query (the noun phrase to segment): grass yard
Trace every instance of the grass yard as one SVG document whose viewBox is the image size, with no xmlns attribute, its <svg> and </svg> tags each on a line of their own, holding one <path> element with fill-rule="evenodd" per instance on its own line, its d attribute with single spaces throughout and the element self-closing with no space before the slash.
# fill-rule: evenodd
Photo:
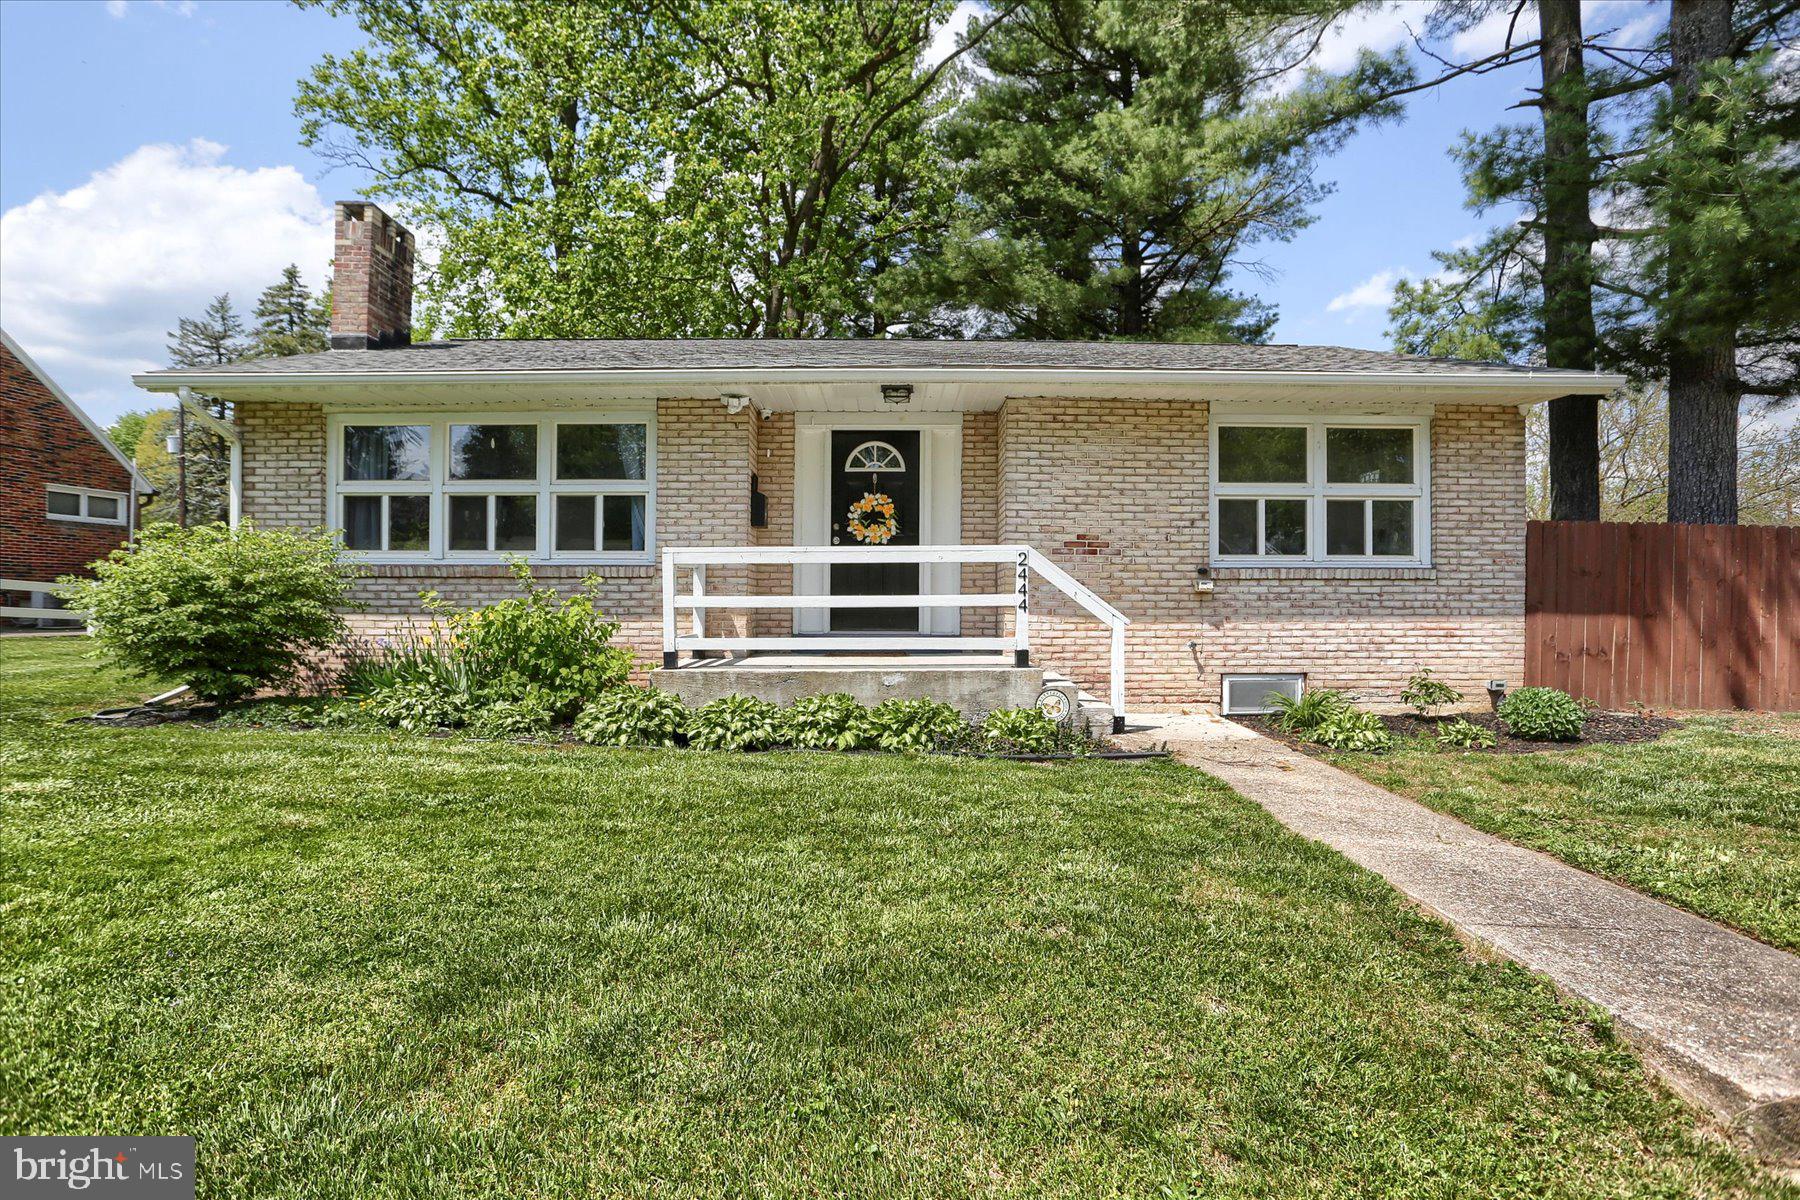
<svg viewBox="0 0 1800 1200">
<path fill-rule="evenodd" d="M 1331 761 L 1383 786 L 1485 830 L 1743 930 L 1776 946 L 1800 950 L 1800 716 L 1701 717 L 1654 742 L 1518 755 L 1448 753 L 1416 742 L 1390 755 L 1334 755 Z"/>
<path fill-rule="evenodd" d="M 1408 908 L 1377 878 L 1283 829 L 1218 783 L 1172 764 L 1046 766 L 869 756 L 599 751 L 359 734 L 93 728 L 42 721 L 61 662 L 68 707 L 92 707 L 101 685 L 74 643 L 0 643 L 0 906 L 0 1133 L 183 1132 L 198 1137 L 202 1196 L 468 1196 L 1793 1196 L 1701 1129 L 1694 1114 L 1654 1087 L 1605 1025 L 1518 968 L 1472 959 L 1443 927 Z"/>
</svg>

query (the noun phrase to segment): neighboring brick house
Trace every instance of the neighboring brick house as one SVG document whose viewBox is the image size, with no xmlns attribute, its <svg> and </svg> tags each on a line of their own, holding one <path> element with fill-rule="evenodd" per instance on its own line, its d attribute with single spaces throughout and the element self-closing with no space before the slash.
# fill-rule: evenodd
<svg viewBox="0 0 1800 1200">
<path fill-rule="evenodd" d="M 22 585 L 51 583 L 64 574 L 86 574 L 89 564 L 130 540 L 137 521 L 138 497 L 154 491 L 130 462 L 80 408 L 4 331 L 0 331 L 0 472 L 0 605 L 12 608 L 53 608 L 56 602 L 42 589 Z M 15 610 L 9 619 L 27 619 Z"/>
<path fill-rule="evenodd" d="M 240 510 L 257 522 L 337 528 L 367 567 L 355 623 L 388 631 L 422 619 L 421 589 L 467 604 L 504 594 L 507 554 L 525 554 L 539 578 L 569 589 L 596 575 L 609 613 L 647 660 L 690 666 L 689 652 L 1015 650 L 1101 694 L 1112 685 L 1114 635 L 1079 598 L 1124 615 L 1123 701 L 1138 709 L 1255 704 L 1269 688 L 1340 686 L 1389 704 L 1409 673 L 1426 665 L 1476 699 L 1489 679 L 1520 681 L 1524 641 L 1525 407 L 1563 395 L 1606 393 L 1617 376 L 1426 359 L 1349 348 L 1183 344 L 884 341 L 410 341 L 411 235 L 371 204 L 338 207 L 332 352 L 137 378 L 154 392 L 193 385 L 234 402 L 241 443 Z M 893 502 L 900 530 L 879 549 L 858 546 L 849 508 L 867 493 Z M 705 547 L 718 560 L 694 595 L 686 569 L 664 580 L 663 551 Z M 738 597 L 708 610 L 704 628 L 689 624 L 693 599 Z M 1030 578 L 1024 622 L 1011 601 Z M 868 594 L 924 601 L 887 608 Z"/>
</svg>

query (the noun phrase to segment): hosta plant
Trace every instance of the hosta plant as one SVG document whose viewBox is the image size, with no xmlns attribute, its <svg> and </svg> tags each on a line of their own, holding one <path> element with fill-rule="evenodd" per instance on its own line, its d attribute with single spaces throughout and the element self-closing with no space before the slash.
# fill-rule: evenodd
<svg viewBox="0 0 1800 1200">
<path fill-rule="evenodd" d="M 1557 689 L 1544 687 L 1525 687 L 1509 695 L 1498 705 L 1497 713 L 1510 734 L 1521 739 L 1547 741 L 1569 741 L 1578 739 L 1586 719 L 1586 712 L 1580 703 L 1568 694 Z"/>
<path fill-rule="evenodd" d="M 605 692 L 587 702 L 573 724 L 575 735 L 588 744 L 613 746 L 674 747 L 687 733 L 690 711 L 675 695 L 655 689 L 622 686 Z"/>
<path fill-rule="evenodd" d="M 988 748 L 1010 753 L 1045 754 L 1058 750 L 1063 730 L 1054 719 L 1040 709 L 1032 707 L 1001 710 L 990 713 L 981 724 L 980 729 Z"/>
<path fill-rule="evenodd" d="M 1334 712 L 1310 731 L 1306 739 L 1335 750 L 1376 753 L 1391 749 L 1392 738 L 1385 725 L 1376 714 L 1347 706 Z"/>
<path fill-rule="evenodd" d="M 425 732 L 444 727 L 460 727 L 468 722 L 471 707 L 465 694 L 443 690 L 431 682 L 420 680 L 397 683 L 379 689 L 363 699 L 368 712 L 378 722 L 409 732 Z"/>
<path fill-rule="evenodd" d="M 801 698 L 783 713 L 784 742 L 797 748 L 817 750 L 852 750 L 873 747 L 876 743 L 877 732 L 867 709 L 845 692 Z"/>
<path fill-rule="evenodd" d="M 1493 748 L 1498 742 L 1491 731 L 1464 718 L 1457 718 L 1443 724 L 1436 730 L 1435 737 L 1438 744 L 1447 748 L 1468 750 Z"/>
<path fill-rule="evenodd" d="M 783 716 L 780 708 L 772 703 L 740 695 L 729 695 L 710 702 L 691 713 L 688 723 L 689 746 L 699 749 L 724 750 L 753 750 L 766 749 L 780 744 L 783 736 Z"/>
<path fill-rule="evenodd" d="M 539 736 L 549 732 L 557 719 L 556 707 L 547 692 L 538 687 L 528 687 L 512 698 L 493 700 L 473 710 L 468 719 L 469 731 L 480 737 L 498 739 Z"/>
<path fill-rule="evenodd" d="M 887 700 L 870 710 L 870 719 L 875 731 L 876 744 L 882 749 L 894 752 L 919 754 L 931 751 L 941 739 L 953 737 L 966 725 L 959 713 L 950 706 L 936 701 L 920 698 Z"/>
</svg>

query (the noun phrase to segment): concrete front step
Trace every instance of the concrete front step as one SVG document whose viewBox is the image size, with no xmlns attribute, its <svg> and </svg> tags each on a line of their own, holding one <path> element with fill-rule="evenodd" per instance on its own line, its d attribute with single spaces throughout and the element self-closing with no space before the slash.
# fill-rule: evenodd
<svg viewBox="0 0 1800 1200">
<path fill-rule="evenodd" d="M 1046 676 L 1042 668 L 1013 666 L 1011 656 L 977 655 L 857 655 L 759 655 L 747 657 L 696 660 L 650 672 L 650 683 L 695 707 L 732 693 L 747 695 L 784 705 L 806 696 L 844 692 L 868 707 L 889 699 L 929 698 L 950 704 L 968 719 L 978 720 L 994 710 L 1035 706 Z"/>
<path fill-rule="evenodd" d="M 1112 709 L 1078 688 L 1066 675 L 1036 667 L 1015 667 L 1010 655 L 791 655 L 783 654 L 695 660 L 650 672 L 650 683 L 695 707 L 726 695 L 743 694 L 785 705 L 803 697 L 843 691 L 869 707 L 891 698 L 929 698 L 953 705 L 963 716 L 977 720 L 998 709 L 1034 707 L 1045 690 L 1062 691 L 1073 718 L 1095 736 L 1110 737 L 1114 726 Z"/>
</svg>

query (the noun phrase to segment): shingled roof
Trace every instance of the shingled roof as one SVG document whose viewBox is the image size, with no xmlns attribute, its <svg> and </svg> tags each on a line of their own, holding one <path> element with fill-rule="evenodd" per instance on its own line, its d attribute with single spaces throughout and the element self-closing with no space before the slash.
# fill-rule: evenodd
<svg viewBox="0 0 1800 1200">
<path fill-rule="evenodd" d="M 138 377 L 146 382 L 165 376 L 356 376 L 544 372 L 907 371 L 1192 371 L 1487 377 L 1495 379 L 1562 377 L 1591 383 L 1598 377 L 1588 372 L 1433 358 L 1348 347 L 1193 343 L 1002 341 L 891 339 L 596 339 L 584 340 L 450 339 L 372 350 L 346 350 L 151 373 Z"/>
</svg>

